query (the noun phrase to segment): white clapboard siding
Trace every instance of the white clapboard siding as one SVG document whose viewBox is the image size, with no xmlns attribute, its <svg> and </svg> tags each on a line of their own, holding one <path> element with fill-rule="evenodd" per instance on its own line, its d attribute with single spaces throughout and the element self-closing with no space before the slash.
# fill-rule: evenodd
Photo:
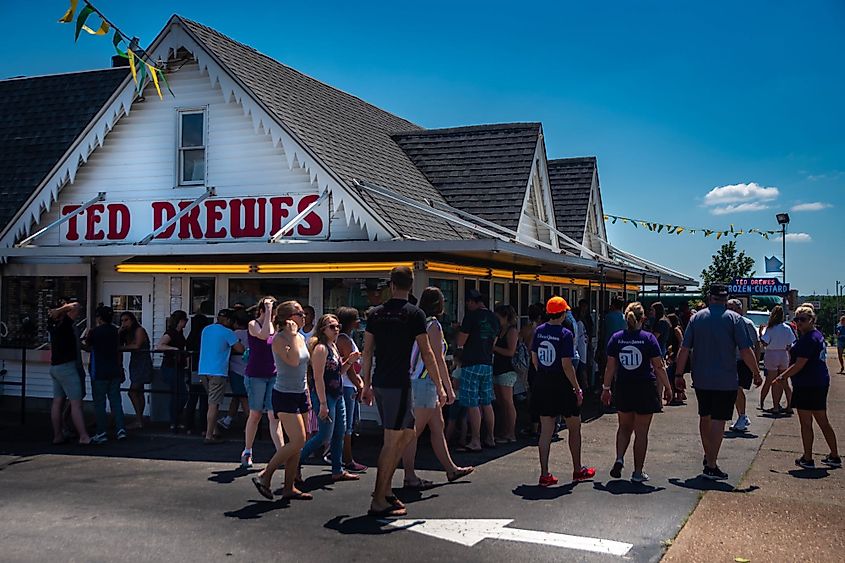
<svg viewBox="0 0 845 563">
<path fill-rule="evenodd" d="M 219 197 L 239 197 L 280 193 L 317 192 L 317 184 L 312 182 L 307 171 L 294 162 L 294 168 L 290 168 L 281 144 L 274 146 L 271 137 L 262 129 L 255 130 L 251 119 L 234 99 L 229 103 L 225 102 L 219 87 L 213 88 L 207 75 L 200 72 L 196 64 L 189 64 L 168 77 L 175 96 L 166 95 L 162 102 L 150 86 L 145 92 L 145 101 L 133 104 L 131 114 L 122 118 L 77 173 L 74 183 L 65 186 L 59 196 L 59 203 L 42 217 L 40 224 L 44 225 L 58 218 L 61 207 L 67 204 L 76 204 L 89 200 L 99 192 L 106 192 L 107 203 L 141 198 L 153 200 L 192 200 L 202 193 L 202 187 L 176 187 L 177 110 L 207 107 L 207 185 L 214 186 Z M 336 213 L 331 218 L 330 231 L 333 240 L 366 239 L 366 234 L 358 224 L 347 225 L 343 213 Z M 59 245 L 59 230 L 55 229 L 40 238 L 39 245 Z"/>
</svg>

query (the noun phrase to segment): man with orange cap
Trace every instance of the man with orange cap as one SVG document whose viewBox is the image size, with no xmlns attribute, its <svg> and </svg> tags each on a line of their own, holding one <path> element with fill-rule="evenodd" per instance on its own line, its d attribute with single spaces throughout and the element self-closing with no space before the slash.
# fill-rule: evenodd
<svg viewBox="0 0 845 563">
<path fill-rule="evenodd" d="M 581 466 L 580 408 L 583 401 L 583 393 L 576 376 L 572 361 L 575 354 L 573 332 L 563 326 L 564 317 L 569 307 L 564 297 L 555 296 L 548 300 L 545 308 L 550 320 L 536 328 L 532 346 L 532 362 L 537 372 L 531 406 L 540 415 L 541 431 L 538 444 L 541 470 L 539 485 L 545 487 L 557 484 L 559 480 L 549 472 L 548 465 L 551 441 L 557 417 L 563 415 L 569 434 L 569 446 L 573 464 L 573 481 L 585 481 L 595 476 L 595 468 Z"/>
</svg>

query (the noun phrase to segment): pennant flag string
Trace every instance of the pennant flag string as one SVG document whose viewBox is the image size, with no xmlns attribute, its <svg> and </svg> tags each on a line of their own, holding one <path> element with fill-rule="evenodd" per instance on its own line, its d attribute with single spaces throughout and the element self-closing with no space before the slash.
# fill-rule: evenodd
<svg viewBox="0 0 845 563">
<path fill-rule="evenodd" d="M 679 235 L 683 233 L 693 235 L 702 232 L 705 238 L 713 236 L 718 240 L 723 237 L 732 236 L 735 238 L 750 234 L 756 234 L 768 240 L 771 235 L 776 235 L 781 232 L 777 230 L 764 230 L 756 228 L 744 229 L 737 229 L 734 224 L 730 224 L 727 230 L 699 228 L 677 225 L 656 223 L 639 219 L 610 214 L 604 214 L 603 218 L 607 223 L 616 224 L 618 220 L 625 224 L 630 224 L 636 228 L 643 227 L 651 232 L 663 233 L 665 228 L 665 233 Z"/>
</svg>

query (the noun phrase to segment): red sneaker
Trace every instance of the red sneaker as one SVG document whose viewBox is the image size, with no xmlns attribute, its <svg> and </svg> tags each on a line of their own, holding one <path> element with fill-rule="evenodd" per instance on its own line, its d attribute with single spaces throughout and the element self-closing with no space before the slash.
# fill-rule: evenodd
<svg viewBox="0 0 845 563">
<path fill-rule="evenodd" d="M 591 479 L 595 476 L 596 470 L 592 467 L 587 467 L 583 466 L 580 470 L 573 472 L 573 481 L 577 482 L 584 481 Z"/>
<path fill-rule="evenodd" d="M 559 481 L 555 476 L 550 473 L 545 475 L 544 475 L 539 478 L 539 486 L 543 487 L 547 487 L 557 485 Z"/>
</svg>

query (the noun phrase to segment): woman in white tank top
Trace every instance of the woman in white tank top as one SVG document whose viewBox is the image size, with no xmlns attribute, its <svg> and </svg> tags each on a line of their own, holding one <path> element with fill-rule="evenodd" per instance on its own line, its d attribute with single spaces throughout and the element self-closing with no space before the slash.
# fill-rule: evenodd
<svg viewBox="0 0 845 563">
<path fill-rule="evenodd" d="M 760 410 L 764 410 L 764 402 L 770 388 L 772 392 L 773 407 L 769 412 L 775 413 L 784 412 L 792 415 L 792 410 L 790 406 L 792 398 L 792 391 L 788 381 L 780 380 L 773 382 L 789 366 L 789 349 L 796 339 L 795 334 L 790 326 L 784 322 L 784 312 L 782 306 L 776 305 L 770 313 L 770 319 L 762 336 L 761 341 L 765 347 L 764 364 L 766 371 L 766 380 L 761 391 L 760 400 Z M 786 409 L 781 409 L 780 400 L 784 392 L 786 396 Z"/>
</svg>

